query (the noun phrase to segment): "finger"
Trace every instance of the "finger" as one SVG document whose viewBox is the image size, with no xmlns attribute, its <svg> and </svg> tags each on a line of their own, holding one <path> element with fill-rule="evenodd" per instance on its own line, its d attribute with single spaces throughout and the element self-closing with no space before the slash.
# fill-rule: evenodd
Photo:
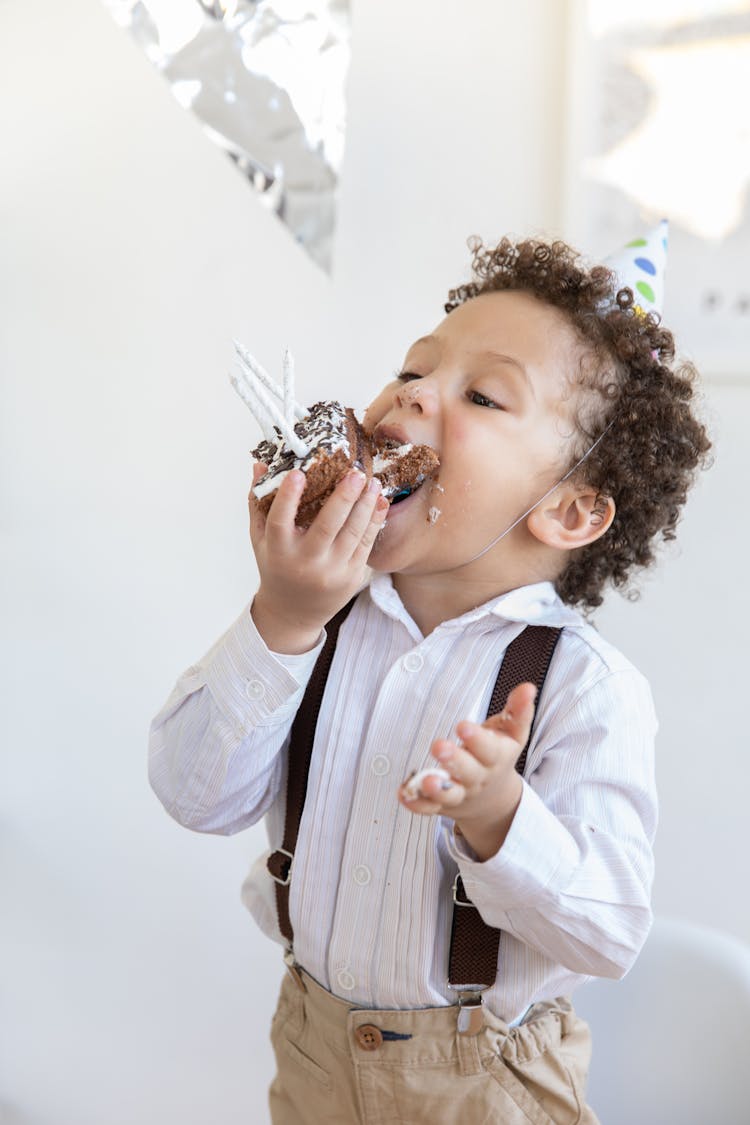
<svg viewBox="0 0 750 1125">
<path fill-rule="evenodd" d="M 532 689 L 518 695 L 513 702 L 513 710 L 505 709 L 498 714 L 493 715 L 483 723 L 461 721 L 455 729 L 471 754 L 486 768 L 492 768 L 504 761 L 515 762 L 526 744 L 534 716 L 534 697 L 536 689 L 532 683 L 523 686 Z"/>
<path fill-rule="evenodd" d="M 325 502 L 311 524 L 307 534 L 309 548 L 321 551 L 328 550 L 349 517 L 356 502 L 363 491 L 366 481 L 366 475 L 359 469 L 352 469 L 345 475 Z"/>
<path fill-rule="evenodd" d="M 446 783 L 433 775 L 425 779 L 421 786 L 421 798 L 433 805 L 437 805 L 442 809 L 449 809 L 458 805 L 465 801 L 467 794 L 467 788 L 452 776 Z"/>
<path fill-rule="evenodd" d="M 376 539 L 385 524 L 390 505 L 382 494 L 377 500 L 371 515 L 370 522 L 352 556 L 351 561 L 358 564 L 366 564 Z"/>
<path fill-rule="evenodd" d="M 306 479 L 302 471 L 295 469 L 289 472 L 280 485 L 273 499 L 266 518 L 266 530 L 271 537 L 279 542 L 286 540 L 295 532 L 295 523 L 300 499 L 304 490 Z"/>
<path fill-rule="evenodd" d="M 527 741 L 535 713 L 535 704 L 537 689 L 533 683 L 528 682 L 517 685 L 510 694 L 503 710 L 498 714 L 487 719 L 483 725 L 487 728 L 503 734 L 523 744 Z"/>
<path fill-rule="evenodd" d="M 408 811 L 424 815 L 438 815 L 445 809 L 461 803 L 465 798 L 465 790 L 455 782 L 443 783 L 435 777 L 430 777 L 423 782 L 421 794 L 416 798 L 409 795 L 404 784 L 398 789 L 398 800 Z M 443 788 L 444 784 L 448 784 L 448 788 Z"/>
<path fill-rule="evenodd" d="M 446 770 L 441 767 L 428 766 L 428 767 L 419 771 L 414 771 L 406 780 L 403 784 L 408 796 L 415 799 L 423 795 L 423 784 L 427 778 L 433 778 L 439 782 L 446 788 L 449 788 L 450 776 Z"/>
<path fill-rule="evenodd" d="M 338 537 L 337 550 L 341 550 L 344 556 L 350 559 L 366 559 L 376 536 L 386 517 L 389 505 L 382 495 L 382 487 L 380 481 L 373 477 L 354 506 Z"/>
<path fill-rule="evenodd" d="M 365 532 L 369 526 L 371 518 L 381 491 L 381 483 L 373 476 L 362 491 L 342 526 L 337 536 L 335 546 L 336 554 L 340 553 L 345 558 L 350 558 L 358 546 Z"/>
<path fill-rule="evenodd" d="M 408 811 L 423 815 L 435 815 L 441 812 L 442 804 L 438 802 L 429 800 L 425 798 L 412 798 L 401 788 L 398 792 L 398 800 Z"/>
<path fill-rule="evenodd" d="M 265 536 L 266 519 L 264 514 L 260 509 L 258 502 L 254 497 L 250 496 L 249 501 L 249 510 L 250 520 L 249 527 L 250 539 L 253 547 L 256 551 Z"/>
<path fill-rule="evenodd" d="M 452 780 L 468 787 L 478 786 L 485 777 L 487 767 L 493 766 L 497 760 L 497 747 L 493 755 L 491 745 L 479 747 L 482 751 L 481 755 L 475 752 L 477 741 L 483 738 L 486 744 L 498 743 L 497 737 L 477 726 L 475 735 L 467 742 L 465 747 L 449 740 L 436 740 L 430 748 L 433 756 L 443 768 L 447 770 Z"/>
<path fill-rule="evenodd" d="M 254 547 L 262 537 L 265 527 L 265 516 L 253 491 L 255 485 L 268 467 L 262 462 L 256 462 L 253 466 L 252 483 L 248 498 L 248 505 L 250 520 L 250 536 Z"/>
</svg>

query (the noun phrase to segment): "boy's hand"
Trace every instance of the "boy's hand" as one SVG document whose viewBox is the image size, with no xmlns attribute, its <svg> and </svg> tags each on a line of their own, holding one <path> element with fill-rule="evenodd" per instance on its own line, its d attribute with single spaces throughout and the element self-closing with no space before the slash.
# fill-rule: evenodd
<svg viewBox="0 0 750 1125">
<path fill-rule="evenodd" d="M 291 654 L 307 651 L 315 645 L 325 624 L 365 583 L 367 561 L 376 536 L 388 513 L 388 502 L 382 497 L 380 483 L 373 478 L 366 490 L 364 473 L 351 470 L 339 483 L 306 531 L 295 526 L 295 517 L 305 481 L 304 473 L 294 469 L 282 482 L 265 518 L 251 491 L 249 498 L 250 535 L 260 574 L 260 586 L 253 603 L 252 616 L 257 628 L 270 650 Z M 267 467 L 259 463 L 254 466 L 253 485 Z"/>
<path fill-rule="evenodd" d="M 439 739 L 432 744 L 431 751 L 439 766 L 449 773 L 450 781 L 446 782 L 437 777 L 428 777 L 420 784 L 421 796 L 410 798 L 403 784 L 399 790 L 399 800 L 409 811 L 427 815 L 440 814 L 454 819 L 457 827 L 481 861 L 488 859 L 500 849 L 509 830 L 522 795 L 522 779 L 515 769 L 515 764 L 527 741 L 534 715 L 535 685 L 523 682 L 511 692 L 504 710 L 481 724 L 463 721 L 456 726 L 459 742 Z"/>
</svg>

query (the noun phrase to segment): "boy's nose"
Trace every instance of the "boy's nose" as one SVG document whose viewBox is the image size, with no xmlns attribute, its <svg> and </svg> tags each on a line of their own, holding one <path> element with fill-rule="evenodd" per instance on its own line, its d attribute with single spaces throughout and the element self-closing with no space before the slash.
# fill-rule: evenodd
<svg viewBox="0 0 750 1125">
<path fill-rule="evenodd" d="M 435 394 L 434 389 L 425 385 L 427 380 L 423 379 L 413 380 L 401 386 L 396 394 L 396 402 L 400 407 L 411 410 L 420 414 L 431 413 L 435 405 Z"/>
</svg>

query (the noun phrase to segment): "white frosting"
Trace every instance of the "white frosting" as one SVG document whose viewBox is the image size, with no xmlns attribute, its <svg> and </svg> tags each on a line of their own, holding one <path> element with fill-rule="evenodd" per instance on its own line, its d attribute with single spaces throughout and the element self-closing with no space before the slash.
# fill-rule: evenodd
<svg viewBox="0 0 750 1125">
<path fill-rule="evenodd" d="M 434 524 L 441 515 L 441 510 L 436 507 L 431 507 L 428 512 L 428 518 L 430 523 Z"/>
<path fill-rule="evenodd" d="M 291 470 L 299 469 L 306 473 L 320 456 L 329 456 L 341 449 L 349 458 L 350 448 L 346 435 L 346 415 L 340 404 L 334 401 L 315 405 L 322 408 L 307 415 L 302 424 L 297 424 L 310 451 L 303 457 L 297 456 L 277 433 L 276 438 L 278 444 L 269 464 L 269 469 L 253 488 L 254 495 L 259 500 L 275 491 Z"/>
<path fill-rule="evenodd" d="M 378 452 L 373 456 L 373 473 L 376 474 L 383 472 L 397 460 L 410 452 L 413 447 L 413 443 L 406 443 L 396 448 Z"/>
<path fill-rule="evenodd" d="M 284 470 L 271 477 L 268 473 L 260 479 L 259 483 L 254 486 L 253 491 L 255 496 L 259 500 L 276 490 L 291 470 Z"/>
<path fill-rule="evenodd" d="M 408 779 L 404 787 L 408 795 L 414 798 L 424 795 L 421 790 L 422 782 L 429 777 L 436 777 L 443 781 L 450 781 L 450 775 L 446 770 L 439 767 L 434 767 L 421 770 Z"/>
</svg>

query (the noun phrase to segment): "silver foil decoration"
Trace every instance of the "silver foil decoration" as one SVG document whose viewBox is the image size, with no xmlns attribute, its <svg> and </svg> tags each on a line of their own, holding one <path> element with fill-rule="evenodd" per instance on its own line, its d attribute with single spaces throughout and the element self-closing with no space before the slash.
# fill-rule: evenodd
<svg viewBox="0 0 750 1125">
<path fill-rule="evenodd" d="M 338 180 L 343 155 L 346 109 L 345 84 L 350 58 L 350 0 L 102 0 L 119 24 L 129 29 L 154 64 L 165 74 L 179 103 L 197 114 L 210 137 L 229 155 L 265 202 L 279 217 L 316 262 L 330 273 Z"/>
</svg>

